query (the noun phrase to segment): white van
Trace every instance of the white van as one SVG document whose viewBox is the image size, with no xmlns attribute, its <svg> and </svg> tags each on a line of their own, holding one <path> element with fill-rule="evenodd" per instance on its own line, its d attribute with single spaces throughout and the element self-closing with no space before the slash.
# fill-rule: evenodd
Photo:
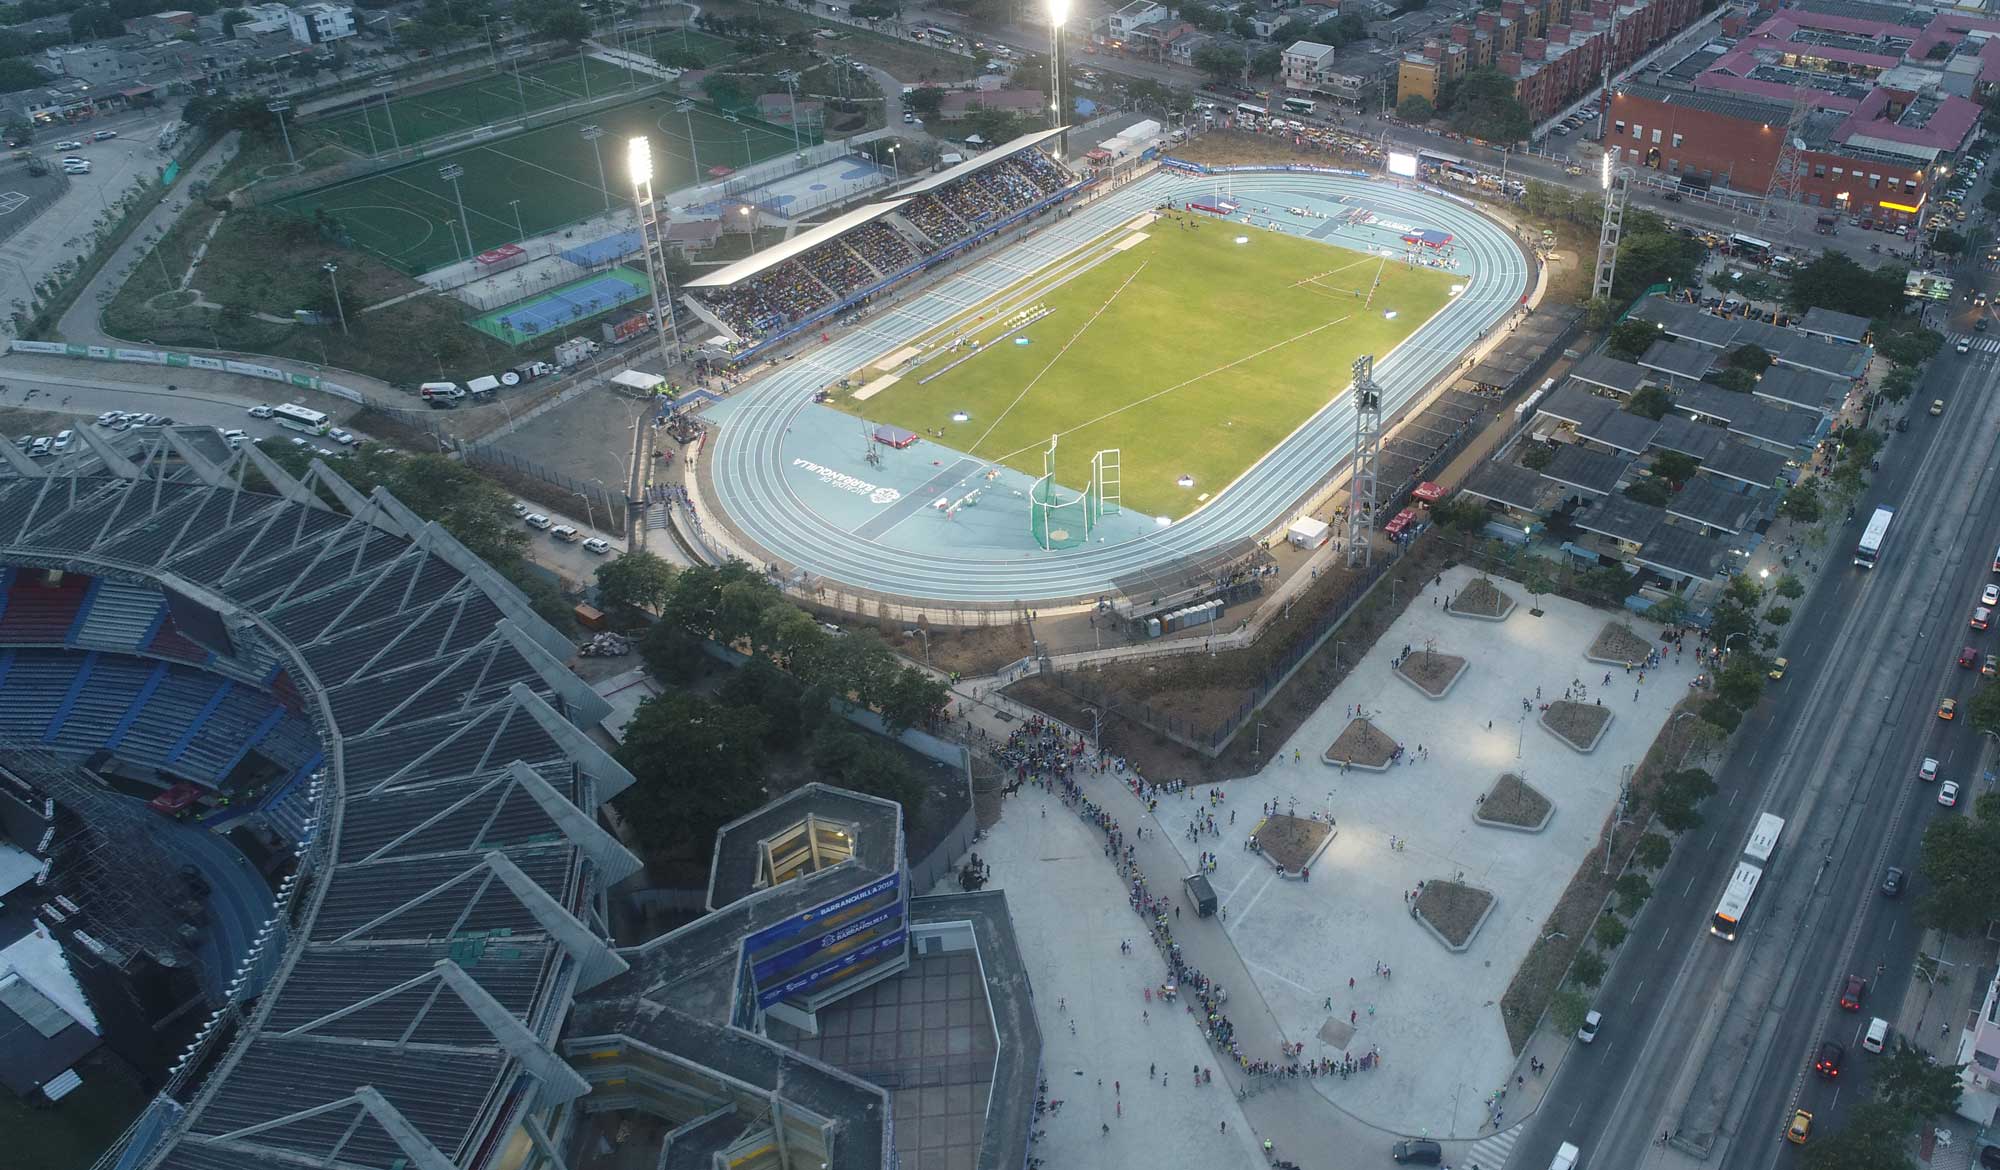
<svg viewBox="0 0 2000 1170">
<path fill-rule="evenodd" d="M 1877 1017 L 1872 1019 L 1862 1041 L 1862 1048 L 1866 1051 L 1878 1054 L 1883 1052 L 1889 1034 L 1890 1026 L 1885 1019 Z"/>
<path fill-rule="evenodd" d="M 1581 1164 L 1579 1147 L 1566 1142 L 1561 1144 L 1554 1158 L 1550 1164 L 1549 1170 L 1578 1170 Z"/>
<path fill-rule="evenodd" d="M 454 382 L 427 382 L 419 386 L 420 397 L 433 408 L 455 408 L 466 393 Z"/>
</svg>

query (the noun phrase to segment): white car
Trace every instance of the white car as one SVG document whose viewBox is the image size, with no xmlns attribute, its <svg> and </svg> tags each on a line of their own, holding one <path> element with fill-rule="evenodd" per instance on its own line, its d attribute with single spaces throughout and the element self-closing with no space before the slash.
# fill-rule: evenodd
<svg viewBox="0 0 2000 1170">
<path fill-rule="evenodd" d="M 1989 607 L 2000 605 L 2000 584 L 1988 584 L 1983 587 L 1981 597 L 1981 603 Z"/>
<path fill-rule="evenodd" d="M 1948 781 L 1941 784 L 1936 801 L 1942 806 L 1949 807 L 1955 807 L 1958 798 L 1959 788 L 1958 782 Z"/>
<path fill-rule="evenodd" d="M 1602 1020 L 1601 1014 L 1594 1010 L 1588 1012 L 1585 1020 L 1576 1033 L 1577 1040 L 1587 1044 L 1594 1042 L 1600 1028 Z"/>
<path fill-rule="evenodd" d="M 247 413 L 251 418 L 268 419 L 273 416 L 273 407 L 268 404 L 259 404 L 248 408 Z"/>
<path fill-rule="evenodd" d="M 67 451 L 75 441 L 75 432 L 69 429 L 65 429 L 58 432 L 54 437 L 52 445 L 52 450 L 58 453 Z"/>
<path fill-rule="evenodd" d="M 580 538 L 580 532 L 571 525 L 557 525 L 549 530 L 549 534 L 555 539 L 567 543 L 576 543 Z"/>
<path fill-rule="evenodd" d="M 521 501 L 515 501 L 511 506 L 514 514 L 518 517 L 525 517 L 530 514 L 531 510 L 530 506 L 526 503 Z"/>
<path fill-rule="evenodd" d="M 1970 351 L 1970 345 L 1969 340 L 1962 338 L 1956 342 L 1954 348 L 1956 353 L 1961 354 L 1968 354 Z"/>
<path fill-rule="evenodd" d="M 220 434 L 231 449 L 239 449 L 248 438 L 247 433 L 240 429 L 223 429 Z"/>
<path fill-rule="evenodd" d="M 123 419 L 123 412 L 115 411 L 107 411 L 100 414 L 95 421 L 98 426 L 109 426 Z"/>
<path fill-rule="evenodd" d="M 52 437 L 37 437 L 31 445 L 29 451 L 30 457 L 44 457 L 50 454 L 53 441 Z"/>
<path fill-rule="evenodd" d="M 350 446 L 357 442 L 356 436 L 342 428 L 332 428 L 327 433 L 327 437 L 344 446 Z"/>
<path fill-rule="evenodd" d="M 58 150 L 76 150 L 84 148 L 83 142 L 76 140 L 66 140 L 56 143 L 54 148 Z"/>
<path fill-rule="evenodd" d="M 289 439 L 290 445 L 296 448 L 309 450 L 313 447 L 309 440 L 301 437 L 294 436 Z"/>
<path fill-rule="evenodd" d="M 1928 782 L 1937 780 L 1938 775 L 1939 763 L 1935 758 L 1925 757 L 1920 765 L 1918 776 L 1920 780 Z"/>
<path fill-rule="evenodd" d="M 586 551 L 599 555 L 607 555 L 611 549 L 609 542 L 602 538 L 593 537 L 584 540 L 581 545 Z"/>
<path fill-rule="evenodd" d="M 547 515 L 536 513 L 530 513 L 523 517 L 524 521 L 528 526 L 540 530 L 550 530 L 553 526 L 553 522 Z"/>
</svg>

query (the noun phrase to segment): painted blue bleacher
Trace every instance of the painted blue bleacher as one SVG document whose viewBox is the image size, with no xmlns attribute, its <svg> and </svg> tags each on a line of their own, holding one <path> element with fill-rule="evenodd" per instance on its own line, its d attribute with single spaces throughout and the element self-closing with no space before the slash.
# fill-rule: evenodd
<svg viewBox="0 0 2000 1170">
<path fill-rule="evenodd" d="M 165 763 L 171 760 L 185 733 L 193 728 L 223 685 L 220 680 L 200 672 L 167 667 L 158 685 L 126 727 L 116 749 L 127 758 Z"/>
<path fill-rule="evenodd" d="M 53 742 L 57 733 L 86 689 L 91 683 L 98 657 L 96 653 L 85 654 L 68 689 L 40 738 L 43 743 Z"/>
<path fill-rule="evenodd" d="M 56 652 L 17 651 L 0 690 L 0 738 L 26 742 L 39 742 L 66 696 L 82 662 L 78 655 Z"/>
<path fill-rule="evenodd" d="M 119 748 L 144 712 L 147 705 L 156 691 L 168 679 L 169 669 L 166 663 L 151 663 L 147 679 L 109 738 L 105 742 L 105 747 L 115 750 Z"/>
<path fill-rule="evenodd" d="M 157 590 L 123 582 L 99 579 L 83 612 L 80 628 L 72 632 L 71 642 L 85 648 L 130 653 L 137 652 L 149 642 L 165 612 L 165 602 Z"/>
<path fill-rule="evenodd" d="M 44 740 L 56 747 L 84 753 L 115 743 L 125 722 L 135 711 L 158 664 L 117 654 L 96 654 L 89 686 L 78 693 L 66 716 L 57 723 L 53 722 Z"/>
</svg>

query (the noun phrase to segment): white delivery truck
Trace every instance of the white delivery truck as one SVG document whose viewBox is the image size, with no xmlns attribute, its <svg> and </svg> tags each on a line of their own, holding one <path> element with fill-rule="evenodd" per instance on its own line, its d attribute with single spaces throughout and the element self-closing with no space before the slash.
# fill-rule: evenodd
<svg viewBox="0 0 2000 1170">
<path fill-rule="evenodd" d="M 1566 1142 L 1561 1144 L 1548 1170 L 1579 1170 L 1581 1163 L 1580 1151 L 1578 1147 Z"/>
</svg>

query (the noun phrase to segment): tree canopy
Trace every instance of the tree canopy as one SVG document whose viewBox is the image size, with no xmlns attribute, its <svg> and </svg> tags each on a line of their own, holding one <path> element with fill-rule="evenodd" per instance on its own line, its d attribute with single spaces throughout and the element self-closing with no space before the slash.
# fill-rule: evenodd
<svg viewBox="0 0 2000 1170">
<path fill-rule="evenodd" d="M 1989 794 L 1975 800 L 1971 816 L 1940 817 L 1932 821 L 1922 840 L 1918 868 L 1927 880 L 1929 889 L 1919 901 L 1917 908 L 1921 920 L 1946 932 L 1969 935 L 1981 933 L 2000 913 L 2000 887 L 1990 878 L 2000 861 L 2000 796 Z"/>
<path fill-rule="evenodd" d="M 756 808 L 764 799 L 762 744 L 767 718 L 757 709 L 720 704 L 680 690 L 670 690 L 639 705 L 616 755 L 636 780 L 614 803 L 642 838 L 665 855 L 677 858 L 701 857 L 711 846 L 718 827 Z"/>
<path fill-rule="evenodd" d="M 1866 268 L 1844 253 L 1829 248 L 1791 274 L 1786 300 L 1791 309 L 1802 310 L 1817 307 L 1872 319 L 1898 313 L 1903 303 L 1906 269 L 1892 265 L 1877 269 Z"/>
<path fill-rule="evenodd" d="M 1452 88 L 1450 101 L 1441 103 L 1453 128 L 1463 134 L 1497 144 L 1510 145 L 1527 139 L 1533 124 L 1515 94 L 1514 81 L 1493 68 L 1479 68 L 1468 71 Z"/>
</svg>

